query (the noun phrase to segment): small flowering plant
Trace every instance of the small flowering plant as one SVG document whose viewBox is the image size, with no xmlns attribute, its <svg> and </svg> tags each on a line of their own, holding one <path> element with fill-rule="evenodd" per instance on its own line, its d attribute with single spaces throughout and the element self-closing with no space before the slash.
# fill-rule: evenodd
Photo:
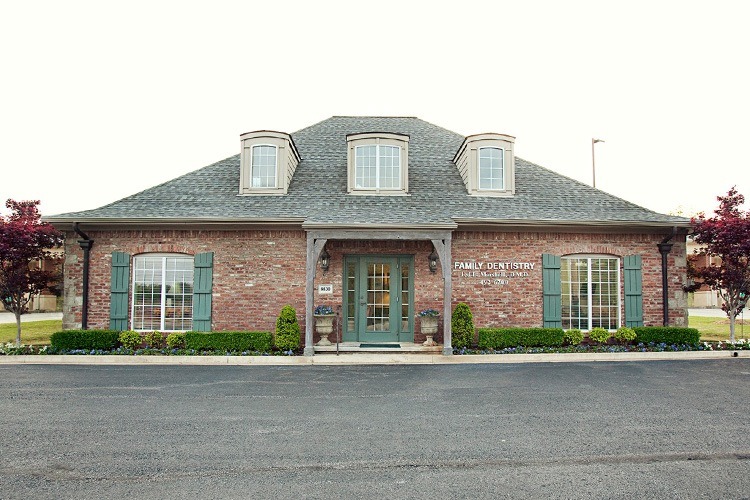
<svg viewBox="0 0 750 500">
<path fill-rule="evenodd" d="M 426 309 L 424 310 L 419 312 L 417 316 L 424 317 L 435 317 L 439 316 L 439 311 L 438 311 L 434 309 Z"/>
<path fill-rule="evenodd" d="M 333 309 L 331 306 L 325 305 L 318 305 L 314 310 L 314 315 L 318 316 L 333 315 L 334 313 Z"/>
</svg>

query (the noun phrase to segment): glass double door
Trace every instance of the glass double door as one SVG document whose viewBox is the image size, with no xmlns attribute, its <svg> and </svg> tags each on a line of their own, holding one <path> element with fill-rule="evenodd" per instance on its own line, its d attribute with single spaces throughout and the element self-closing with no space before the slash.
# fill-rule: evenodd
<svg viewBox="0 0 750 500">
<path fill-rule="evenodd" d="M 346 315 L 344 334 L 344 341 L 365 342 L 413 342 L 413 256 L 377 256 L 363 255 L 361 256 L 347 256 L 345 260 L 345 285 L 344 308 Z"/>
</svg>

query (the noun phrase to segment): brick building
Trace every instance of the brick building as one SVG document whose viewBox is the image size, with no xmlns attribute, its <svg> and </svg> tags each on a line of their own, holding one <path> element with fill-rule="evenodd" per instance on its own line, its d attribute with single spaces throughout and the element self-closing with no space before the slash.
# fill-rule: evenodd
<svg viewBox="0 0 750 500">
<path fill-rule="evenodd" d="M 165 331 L 196 330 L 271 330 L 283 304 L 295 306 L 304 334 L 305 355 L 313 355 L 318 338 L 313 325 L 313 308 L 324 303 L 339 311 L 341 340 L 351 345 L 365 342 L 410 344 L 424 341 L 417 312 L 431 307 L 442 313 L 438 338 L 446 355 L 452 351 L 449 317 L 458 302 L 469 304 L 477 326 L 592 328 L 686 323 L 685 279 L 687 219 L 658 214 L 514 156 L 514 137 L 493 133 L 463 136 L 413 117 L 332 117 L 292 134 L 261 130 L 240 135 L 241 153 L 98 209 L 44 218 L 66 234 L 64 326 Z"/>
</svg>

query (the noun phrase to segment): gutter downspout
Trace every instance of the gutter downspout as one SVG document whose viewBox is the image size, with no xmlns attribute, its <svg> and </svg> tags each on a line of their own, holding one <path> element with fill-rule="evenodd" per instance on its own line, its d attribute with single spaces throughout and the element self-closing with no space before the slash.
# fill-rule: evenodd
<svg viewBox="0 0 750 500">
<path fill-rule="evenodd" d="M 88 329 L 88 311 L 89 279 L 90 250 L 94 242 L 84 233 L 79 228 L 79 223 L 76 221 L 73 225 L 73 229 L 82 239 L 78 240 L 78 243 L 83 251 L 83 279 L 82 302 L 82 318 L 81 327 L 84 331 Z"/>
<path fill-rule="evenodd" d="M 673 243 L 668 243 L 677 233 L 677 227 L 672 227 L 672 233 L 664 238 L 657 246 L 662 257 L 662 291 L 663 313 L 663 326 L 669 326 L 668 286 L 668 255 L 673 247 Z"/>
</svg>

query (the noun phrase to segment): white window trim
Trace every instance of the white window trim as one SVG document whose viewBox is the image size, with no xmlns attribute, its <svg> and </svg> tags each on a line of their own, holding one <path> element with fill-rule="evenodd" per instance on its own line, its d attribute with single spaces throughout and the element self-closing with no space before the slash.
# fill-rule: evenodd
<svg viewBox="0 0 750 500">
<path fill-rule="evenodd" d="M 131 330 L 141 332 L 150 332 L 154 329 L 135 329 L 136 311 L 135 313 L 136 306 L 135 302 L 136 298 L 136 275 L 137 267 L 136 263 L 138 258 L 154 257 L 162 259 L 162 277 L 160 303 L 161 301 L 160 312 L 160 327 L 157 331 L 166 332 L 184 332 L 190 330 L 168 330 L 165 328 L 166 310 L 166 288 L 164 281 L 166 274 L 166 258 L 181 258 L 190 259 L 194 257 L 188 254 L 172 253 L 144 253 L 133 256 L 132 262 L 131 301 L 131 309 L 130 324 Z"/>
<path fill-rule="evenodd" d="M 617 284 L 617 313 L 616 328 L 608 331 L 614 331 L 622 325 L 622 291 L 621 260 L 619 257 L 611 255 L 581 254 L 570 254 L 560 258 L 565 260 L 582 259 L 587 259 L 587 280 L 588 286 L 587 293 L 588 305 L 587 314 L 588 324 L 586 330 L 590 331 L 592 329 L 593 311 L 594 304 L 592 298 L 592 272 L 591 259 L 603 259 L 616 260 Z"/>
<path fill-rule="evenodd" d="M 401 146 L 386 144 L 381 144 L 378 142 L 358 145 L 354 146 L 354 182 L 356 190 L 365 191 L 403 191 L 401 186 L 402 182 L 402 167 L 401 163 L 402 154 L 402 150 Z M 357 150 L 361 148 L 370 147 L 375 145 L 376 157 L 376 162 L 375 166 L 376 172 L 375 179 L 376 187 L 357 187 L 357 166 L 356 162 L 357 158 Z M 381 176 L 380 151 L 381 147 L 392 147 L 398 149 L 399 166 L 398 187 L 380 187 Z"/>
<path fill-rule="evenodd" d="M 505 167 L 505 158 L 506 150 L 504 147 L 496 146 L 482 146 L 477 149 L 477 166 L 476 164 L 477 172 L 476 171 L 477 179 L 477 191 L 494 192 L 506 192 L 506 181 L 505 176 L 506 172 Z M 500 151 L 501 171 L 501 175 L 500 178 L 502 186 L 499 188 L 481 188 L 481 154 L 483 149 L 494 149 Z"/>
<path fill-rule="evenodd" d="M 351 195 L 380 196 L 409 196 L 408 170 L 409 166 L 409 135 L 384 132 L 368 132 L 347 135 L 347 192 Z M 376 180 L 376 187 L 356 187 L 356 151 L 358 147 L 376 146 L 376 166 L 378 174 Z M 380 187 L 380 146 L 398 147 L 399 159 L 399 187 Z"/>
<path fill-rule="evenodd" d="M 268 143 L 260 143 L 251 145 L 250 152 L 249 185 L 251 190 L 260 190 L 277 189 L 279 185 L 279 147 L 276 145 Z M 274 170 L 274 186 L 259 186 L 257 187 L 253 186 L 254 151 L 256 147 L 260 147 L 265 146 L 272 147 L 274 150 L 275 159 Z"/>
<path fill-rule="evenodd" d="M 472 196 L 493 197 L 511 197 L 515 195 L 516 188 L 515 177 L 515 163 L 514 148 L 515 138 L 506 134 L 490 133 L 485 133 L 467 136 L 455 154 L 453 160 L 464 183 L 468 194 Z M 486 148 L 493 148 L 501 151 L 503 172 L 502 181 L 502 188 L 498 189 L 480 188 L 480 151 Z"/>
<path fill-rule="evenodd" d="M 267 130 L 252 131 L 240 135 L 240 170 L 238 195 L 245 196 L 286 195 L 288 190 L 291 180 L 301 159 L 294 143 L 290 135 L 285 133 Z M 253 161 L 254 146 L 269 146 L 274 147 L 276 152 L 274 187 L 252 187 Z"/>
</svg>

